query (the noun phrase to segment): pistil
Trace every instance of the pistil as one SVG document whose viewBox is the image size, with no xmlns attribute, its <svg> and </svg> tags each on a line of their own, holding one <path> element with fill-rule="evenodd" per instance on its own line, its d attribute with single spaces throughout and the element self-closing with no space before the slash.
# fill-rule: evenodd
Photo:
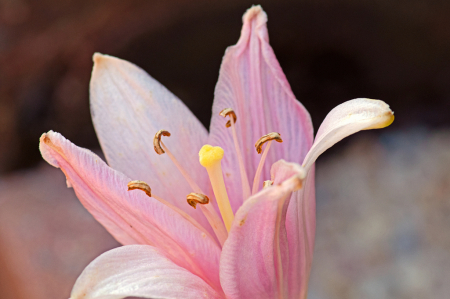
<svg viewBox="0 0 450 299">
<path fill-rule="evenodd" d="M 153 142 L 154 146 L 155 152 L 160 155 L 166 153 L 186 180 L 195 193 L 200 194 L 205 194 L 196 183 L 185 169 L 181 165 L 175 157 L 163 142 L 162 143 L 161 136 L 171 136 L 170 132 L 163 130 L 159 130 L 155 135 Z M 214 208 L 211 204 L 202 204 L 200 208 L 206 218 L 214 231 L 221 245 L 224 243 L 228 236 L 227 230 L 225 229 L 224 225 L 219 216 Z"/>
<path fill-rule="evenodd" d="M 243 196 L 244 201 L 251 196 L 250 187 L 248 177 L 245 169 L 243 157 L 239 144 L 236 131 L 236 123 L 237 117 L 233 109 L 229 108 L 224 108 L 219 114 L 224 117 L 229 116 L 230 120 L 226 124 L 226 128 L 231 127 L 232 134 L 235 147 L 237 155 L 240 172 Z"/>
<path fill-rule="evenodd" d="M 208 173 L 210 179 L 214 194 L 218 204 L 220 212 L 226 228 L 229 233 L 234 216 L 229 200 L 224 181 L 221 165 L 221 159 L 223 158 L 224 152 L 222 148 L 218 147 L 213 147 L 210 145 L 204 145 L 199 152 L 199 156 L 200 164 L 205 167 Z"/>
<path fill-rule="evenodd" d="M 277 133 L 273 132 L 263 136 L 256 142 L 255 147 L 259 155 L 262 151 L 262 148 L 263 144 L 267 142 L 267 144 L 262 154 L 261 159 L 255 174 L 252 191 L 252 195 L 256 194 L 258 192 L 258 188 L 262 171 L 263 166 L 271 145 L 272 141 L 274 140 L 278 142 L 282 142 L 282 140 L 279 133 Z"/>
</svg>

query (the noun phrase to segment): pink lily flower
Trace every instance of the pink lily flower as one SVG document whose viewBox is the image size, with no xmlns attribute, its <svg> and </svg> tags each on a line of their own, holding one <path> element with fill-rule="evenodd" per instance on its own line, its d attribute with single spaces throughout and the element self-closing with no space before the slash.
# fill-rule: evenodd
<svg viewBox="0 0 450 299">
<path fill-rule="evenodd" d="M 241 36 L 237 44 L 226 50 L 215 92 L 210 134 L 184 104 L 158 82 L 133 64 L 110 56 L 95 54 L 90 91 L 93 122 L 109 166 L 91 151 L 77 147 L 58 133 L 51 131 L 40 136 L 40 150 L 45 160 L 65 173 L 68 186 L 73 187 L 83 205 L 123 246 L 104 253 L 87 266 L 74 285 L 70 299 L 86 298 L 111 299 L 131 297 L 164 298 L 306 298 L 314 244 L 315 218 L 314 164 L 319 155 L 340 140 L 358 131 L 386 127 L 393 121 L 393 113 L 383 101 L 359 98 L 343 103 L 332 110 L 321 125 L 313 143 L 313 130 L 309 114 L 295 98 L 268 41 L 267 16 L 260 6 L 254 6 L 244 14 Z M 255 141 L 262 156 L 253 149 Z M 282 139 L 283 144 L 271 144 Z"/>
</svg>

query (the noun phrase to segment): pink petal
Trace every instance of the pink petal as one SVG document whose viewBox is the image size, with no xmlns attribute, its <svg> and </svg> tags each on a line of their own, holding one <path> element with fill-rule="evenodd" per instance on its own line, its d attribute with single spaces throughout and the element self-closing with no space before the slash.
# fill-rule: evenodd
<svg viewBox="0 0 450 299">
<path fill-rule="evenodd" d="M 243 25 L 240 39 L 236 45 L 228 48 L 223 59 L 218 82 L 216 87 L 211 124 L 209 144 L 224 147 L 225 155 L 222 164 L 231 203 L 235 212 L 242 203 L 242 193 L 241 182 L 236 154 L 230 129 L 225 127 L 226 120 L 218 113 L 225 108 L 233 108 L 238 116 L 236 126 L 239 142 L 242 147 L 248 177 L 251 183 L 261 157 L 256 153 L 254 144 L 262 136 L 271 132 L 279 132 L 283 139 L 284 143 L 272 145 L 263 172 L 262 180 L 268 180 L 270 176 L 270 165 L 281 158 L 291 161 L 301 163 L 312 143 L 313 137 L 313 130 L 309 114 L 297 100 L 292 92 L 272 49 L 269 44 L 266 22 L 267 16 L 260 6 L 252 6 L 243 17 Z"/>
<path fill-rule="evenodd" d="M 198 162 L 198 151 L 207 141 L 207 131 L 197 119 L 179 99 L 144 71 L 130 62 L 106 55 L 94 54 L 94 66 L 90 86 L 90 91 L 92 118 L 99 140 L 108 162 L 111 167 L 123 173 L 134 180 L 141 180 L 147 182 L 156 194 L 177 206 L 206 226 L 210 226 L 199 210 L 193 210 L 185 201 L 186 195 L 193 191 L 166 153 L 161 155 L 156 154 L 153 148 L 153 139 L 156 132 L 162 129 L 168 130 L 173 136 L 163 138 L 164 143 L 193 178 L 203 188 L 209 188 L 206 172 Z"/>
<path fill-rule="evenodd" d="M 374 129 L 386 127 L 392 123 L 394 119 L 393 113 L 387 104 L 382 101 L 363 98 L 358 98 L 343 103 L 331 110 L 322 123 L 318 131 L 313 145 L 303 162 L 303 166 L 307 169 L 315 162 L 319 155 L 339 141 L 348 136 L 362 130 Z"/>
<path fill-rule="evenodd" d="M 173 263 L 162 254 L 155 247 L 144 245 L 128 245 L 111 250 L 101 255 L 88 265 L 77 280 L 73 288 L 70 299 L 119 299 L 133 296 L 144 298 L 224 298 L 199 277 Z"/>
<path fill-rule="evenodd" d="M 303 188 L 297 191 L 292 193 L 289 204 L 286 216 L 286 228 L 289 247 L 289 265 L 288 278 L 289 298 L 306 298 L 307 292 L 307 287 L 313 254 L 314 249 L 315 225 L 315 190 L 314 181 L 315 175 L 313 165 L 304 182 Z M 298 172 L 302 167 L 296 163 L 289 163 L 283 160 L 281 160 L 273 164 L 271 171 L 275 185 Z"/>
<path fill-rule="evenodd" d="M 224 245 L 220 263 L 220 278 L 223 289 L 228 299 L 239 298 L 287 298 L 288 291 L 289 265 L 289 255 L 288 242 L 285 225 L 286 212 L 292 192 L 298 188 L 304 177 L 305 173 L 299 166 L 300 171 L 290 178 L 279 184 L 268 187 L 248 199 L 238 211 L 234 221 L 227 240 Z"/>
<path fill-rule="evenodd" d="M 81 202 L 96 219 L 122 244 L 148 244 L 158 248 L 175 263 L 199 276 L 217 289 L 220 289 L 218 270 L 220 247 L 210 234 L 199 225 L 183 216 L 175 210 L 153 198 L 149 198 L 139 190 L 127 192 L 127 183 L 131 180 L 121 173 L 110 168 L 98 157 L 90 151 L 77 147 L 58 133 L 51 131 L 42 135 L 40 141 L 40 149 L 44 159 L 54 166 L 60 168 L 66 176 L 67 180 L 74 189 Z"/>
</svg>

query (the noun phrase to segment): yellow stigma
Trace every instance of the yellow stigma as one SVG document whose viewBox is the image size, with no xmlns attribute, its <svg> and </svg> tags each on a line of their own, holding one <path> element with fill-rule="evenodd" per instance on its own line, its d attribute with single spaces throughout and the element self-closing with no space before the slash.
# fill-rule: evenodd
<svg viewBox="0 0 450 299">
<path fill-rule="evenodd" d="M 217 147 L 214 147 L 210 145 L 204 145 L 199 152 L 199 160 L 201 165 L 205 167 L 209 167 L 212 166 L 218 162 L 220 162 L 224 155 L 224 151 L 221 147 L 215 146 Z"/>
<path fill-rule="evenodd" d="M 204 145 L 199 152 L 199 159 L 202 166 L 206 168 L 213 190 L 220 212 L 226 228 L 229 233 L 231 226 L 234 219 L 234 215 L 230 204 L 226 189 L 221 166 L 221 160 L 224 155 L 224 150 L 219 147 L 214 147 L 210 145 Z"/>
</svg>

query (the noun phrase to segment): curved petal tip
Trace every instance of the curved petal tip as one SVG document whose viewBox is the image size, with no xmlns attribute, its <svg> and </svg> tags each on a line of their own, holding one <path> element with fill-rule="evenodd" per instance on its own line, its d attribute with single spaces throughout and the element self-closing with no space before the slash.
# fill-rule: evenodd
<svg viewBox="0 0 450 299">
<path fill-rule="evenodd" d="M 124 61 L 116 57 L 105 54 L 103 54 L 98 52 L 94 53 L 94 54 L 92 58 L 94 63 L 94 69 L 99 68 L 97 67 L 106 65 L 106 63 L 111 63 L 113 62 Z"/>
<path fill-rule="evenodd" d="M 104 73 L 102 72 L 98 73 L 97 70 L 107 70 L 112 71 L 116 69 L 126 68 L 127 69 L 131 67 L 136 67 L 133 64 L 125 60 L 109 55 L 96 52 L 94 54 L 92 58 L 94 63 L 91 81 L 97 76 L 101 76 L 99 75 Z"/>
<path fill-rule="evenodd" d="M 96 64 L 100 63 L 106 55 L 102 54 L 98 52 L 95 52 L 92 59 L 94 60 L 92 61 Z"/>
<path fill-rule="evenodd" d="M 42 156 L 48 163 L 54 167 L 58 168 L 60 167 L 58 162 L 49 152 L 47 147 L 45 146 L 53 147 L 55 147 L 54 146 L 51 140 L 51 136 L 55 134 L 55 132 L 51 131 L 41 134 L 39 148 Z"/>
<path fill-rule="evenodd" d="M 94 67 L 97 66 L 98 66 L 104 63 L 110 62 L 114 60 L 119 60 L 118 58 L 106 54 L 98 53 L 100 52 L 95 52 L 92 58 L 94 63 Z"/>
<path fill-rule="evenodd" d="M 257 24 L 263 24 L 267 22 L 267 15 L 264 11 L 260 5 L 254 5 L 250 8 L 249 8 L 243 16 L 243 23 L 249 22 L 253 19 L 256 18 Z"/>
<path fill-rule="evenodd" d="M 380 107 L 381 112 L 375 117 L 378 118 L 374 120 L 374 123 L 370 126 L 364 129 L 365 130 L 375 129 L 379 129 L 387 127 L 392 124 L 395 118 L 394 116 L 394 112 L 390 109 L 390 106 L 383 101 L 379 100 L 371 99 L 360 99 L 370 102 L 375 105 Z"/>
<path fill-rule="evenodd" d="M 313 164 L 319 155 L 339 141 L 348 136 L 362 130 L 378 129 L 388 127 L 394 120 L 394 114 L 389 105 L 382 101 L 365 98 L 358 98 L 343 103 L 331 110 L 319 128 L 313 145 L 304 160 L 303 165 L 307 170 Z"/>
</svg>

